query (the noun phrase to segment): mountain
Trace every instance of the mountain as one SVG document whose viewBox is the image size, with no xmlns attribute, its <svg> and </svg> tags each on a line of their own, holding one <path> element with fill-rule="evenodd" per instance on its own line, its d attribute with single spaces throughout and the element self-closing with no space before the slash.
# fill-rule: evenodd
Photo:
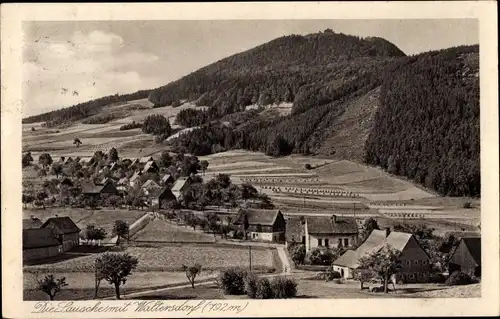
<svg viewBox="0 0 500 319">
<path fill-rule="evenodd" d="M 200 127 L 170 141 L 173 150 L 201 155 L 236 148 L 260 151 L 276 156 L 294 153 L 328 155 L 380 166 L 394 174 L 406 177 L 438 191 L 441 195 L 460 196 L 478 196 L 480 192 L 479 163 L 479 46 L 461 47 L 407 56 L 393 44 L 381 38 L 361 38 L 326 30 L 321 32 L 304 36 L 297 35 L 285 36 L 211 64 L 162 87 L 133 94 L 136 99 L 147 97 L 154 107 L 174 106 L 189 101 L 200 106 L 208 106 L 208 110 L 194 109 L 181 111 L 177 118 L 182 125 Z M 49 121 L 56 123 L 80 120 L 95 114 L 109 102 L 115 103 L 131 100 L 131 96 L 113 96 L 23 120 L 24 122 Z M 283 116 L 271 106 L 284 103 L 292 105 L 290 114 Z"/>
</svg>

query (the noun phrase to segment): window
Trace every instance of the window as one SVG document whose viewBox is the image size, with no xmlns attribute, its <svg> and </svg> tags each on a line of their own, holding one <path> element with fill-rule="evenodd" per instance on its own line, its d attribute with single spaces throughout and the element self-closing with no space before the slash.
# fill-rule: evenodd
<svg viewBox="0 0 500 319">
<path fill-rule="evenodd" d="M 318 238 L 318 246 L 322 246 L 322 239 Z"/>
<path fill-rule="evenodd" d="M 306 241 L 306 237 L 304 236 L 302 236 L 302 242 L 304 245 Z"/>
<path fill-rule="evenodd" d="M 414 279 L 415 277 L 416 276 L 412 273 L 410 274 L 409 275 L 409 279 Z"/>
<path fill-rule="evenodd" d="M 421 263 L 422 265 L 426 265 L 427 260 L 426 262 L 426 260 L 422 260 Z"/>
<path fill-rule="evenodd" d="M 346 238 L 344 240 L 344 246 L 347 246 L 345 247 L 349 246 L 349 240 L 350 239 Z"/>
<path fill-rule="evenodd" d="M 324 238 L 325 244 L 325 246 L 328 247 L 329 245 L 329 240 L 327 237 L 325 240 Z"/>
<path fill-rule="evenodd" d="M 406 263 L 407 266 L 410 266 L 411 265 L 411 261 L 409 260 L 407 260 Z"/>
<path fill-rule="evenodd" d="M 419 261 L 417 260 L 415 260 L 414 263 L 416 265 L 418 265 Z"/>
</svg>

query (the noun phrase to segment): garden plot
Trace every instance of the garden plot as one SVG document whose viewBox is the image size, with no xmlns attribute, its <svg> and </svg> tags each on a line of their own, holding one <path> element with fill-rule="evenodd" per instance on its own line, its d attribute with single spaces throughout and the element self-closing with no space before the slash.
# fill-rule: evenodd
<svg viewBox="0 0 500 319">
<path fill-rule="evenodd" d="M 413 186 L 408 189 L 398 192 L 385 194 L 379 193 L 378 194 L 372 193 L 361 193 L 360 196 L 364 197 L 372 201 L 380 201 L 401 200 L 405 200 L 418 199 L 435 196 L 414 186 Z"/>
<path fill-rule="evenodd" d="M 160 219 L 156 219 L 151 221 L 148 225 L 134 235 L 131 239 L 135 242 L 175 242 L 179 243 L 192 242 L 215 242 L 214 236 L 210 234 L 204 233 L 199 230 L 195 232 L 191 227 L 187 227 L 174 225 L 170 222 Z"/>
<path fill-rule="evenodd" d="M 250 169 L 242 169 L 244 168 L 237 170 L 224 170 L 222 169 L 217 171 L 207 172 L 207 174 L 218 174 L 237 175 L 241 176 L 250 175 L 260 173 L 266 174 L 264 175 L 269 176 L 266 172 L 284 171 L 292 173 L 296 172 L 294 170 L 288 167 L 264 167 L 266 168 Z"/>
<path fill-rule="evenodd" d="M 180 244 L 175 245 L 156 247 L 128 247 L 124 252 L 129 253 L 133 256 L 138 257 L 139 263 L 136 272 L 163 271 L 182 271 L 182 264 L 189 264 L 200 263 L 205 270 L 220 270 L 229 267 L 248 267 L 249 255 L 249 250 L 245 247 L 223 247 L 215 245 L 185 245 Z M 94 272 L 95 259 L 101 254 L 95 254 L 48 264 L 25 266 L 23 271 L 30 272 L 45 271 L 75 273 L 73 272 Z M 252 269 L 273 269 L 273 253 L 272 249 L 258 249 L 252 249 Z"/>
<path fill-rule="evenodd" d="M 262 162 L 256 161 L 244 161 L 242 162 L 219 164 L 209 165 L 207 171 L 214 171 L 228 169 L 234 169 L 236 168 L 241 169 L 246 168 L 244 169 L 251 168 L 275 166 L 275 164 L 271 163 Z"/>
</svg>

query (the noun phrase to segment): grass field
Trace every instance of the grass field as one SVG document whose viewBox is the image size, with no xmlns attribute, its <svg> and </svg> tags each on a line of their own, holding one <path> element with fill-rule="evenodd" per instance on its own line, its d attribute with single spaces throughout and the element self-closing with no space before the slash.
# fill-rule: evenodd
<svg viewBox="0 0 500 319">
<path fill-rule="evenodd" d="M 249 256 L 249 250 L 245 247 L 212 245 L 208 244 L 204 245 L 173 244 L 169 245 L 151 245 L 144 247 L 130 246 L 123 251 L 138 258 L 139 262 L 137 272 L 160 271 L 181 271 L 184 264 L 200 263 L 205 270 L 218 270 L 229 267 L 244 267 L 248 266 Z M 87 272 L 92 272 L 95 260 L 99 255 L 99 253 L 74 256 L 75 258 L 63 260 L 47 264 L 32 265 L 23 267 L 25 272 L 49 271 L 60 273 Z M 257 269 L 265 270 L 274 268 L 272 249 L 257 248 L 252 250 L 252 268 Z"/>
<path fill-rule="evenodd" d="M 111 236 L 113 226 L 116 220 L 122 220 L 131 224 L 145 214 L 144 211 L 117 209 L 105 209 L 95 210 L 72 208 L 49 208 L 45 209 L 27 209 L 23 210 L 23 218 L 30 218 L 31 215 L 40 219 L 44 222 L 47 219 L 56 215 L 60 217 L 69 216 L 82 230 L 89 224 L 94 224 L 99 227 L 103 227 L 106 231 L 109 237 Z"/>
<path fill-rule="evenodd" d="M 174 225 L 169 222 L 160 219 L 156 219 L 152 221 L 145 227 L 133 236 L 132 240 L 139 242 L 143 241 L 154 242 L 214 242 L 215 240 L 213 235 L 200 232 L 187 227 Z"/>
</svg>

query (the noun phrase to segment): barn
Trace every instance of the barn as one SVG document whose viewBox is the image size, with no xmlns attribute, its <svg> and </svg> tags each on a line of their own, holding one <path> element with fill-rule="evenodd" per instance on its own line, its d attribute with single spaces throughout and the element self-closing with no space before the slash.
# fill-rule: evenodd
<svg viewBox="0 0 500 319">
<path fill-rule="evenodd" d="M 481 277 L 481 237 L 463 237 L 452 253 L 449 260 L 449 274 L 458 271 L 464 272 L 477 277 Z"/>
</svg>

